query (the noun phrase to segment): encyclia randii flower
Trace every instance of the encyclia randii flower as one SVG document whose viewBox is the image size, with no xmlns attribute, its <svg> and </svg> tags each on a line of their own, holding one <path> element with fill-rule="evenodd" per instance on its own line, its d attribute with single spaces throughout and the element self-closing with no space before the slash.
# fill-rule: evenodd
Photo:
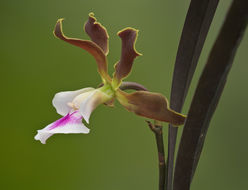
<svg viewBox="0 0 248 190">
<path fill-rule="evenodd" d="M 89 124 L 89 119 L 92 112 L 98 105 L 103 104 L 110 106 L 112 106 L 116 98 L 127 110 L 128 110 L 144 117 L 156 120 L 170 123 L 177 126 L 183 124 L 185 119 L 185 116 L 170 109 L 166 98 L 162 94 L 143 91 L 138 91 L 131 93 L 126 93 L 119 88 L 123 79 L 127 77 L 131 70 L 134 59 L 141 54 L 135 50 L 135 44 L 138 32 L 137 30 L 129 27 L 118 32 L 118 36 L 121 38 L 122 42 L 121 58 L 115 65 L 115 71 L 112 78 L 108 75 L 107 55 L 109 51 L 108 46 L 108 39 L 109 37 L 104 26 L 97 22 L 93 13 L 90 13 L 88 21 L 84 24 L 84 29 L 91 39 L 92 40 L 82 40 L 74 38 L 70 38 L 64 35 L 62 29 L 62 23 L 63 19 L 59 19 L 56 24 L 54 31 L 54 35 L 58 38 L 62 40 L 85 50 L 95 58 L 100 76 L 102 80 L 103 86 L 96 88 L 84 88 L 80 90 L 63 92 L 57 93 L 52 101 L 53 105 L 56 109 L 57 113 L 63 116 L 62 118 L 54 122 L 41 130 L 38 130 L 38 133 L 35 137 L 36 140 L 40 140 L 43 145 L 49 137 L 57 133 L 89 133 L 89 129 L 82 123 L 82 118 Z"/>
</svg>

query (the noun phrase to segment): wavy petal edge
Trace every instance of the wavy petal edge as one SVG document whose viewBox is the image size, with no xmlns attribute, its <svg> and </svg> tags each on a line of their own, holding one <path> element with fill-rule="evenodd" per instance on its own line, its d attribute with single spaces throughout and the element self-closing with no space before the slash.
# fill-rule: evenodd
<svg viewBox="0 0 248 190">
<path fill-rule="evenodd" d="M 130 27 L 127 27 L 117 33 L 117 35 L 121 38 L 122 42 L 122 46 L 121 55 L 120 61 L 116 63 L 114 67 L 115 69 L 114 77 L 113 82 L 113 86 L 117 88 L 118 88 L 121 83 L 122 80 L 128 76 L 131 71 L 134 60 L 137 56 L 141 56 L 142 54 L 138 52 L 137 51 L 135 47 L 138 35 L 138 30 L 135 29 Z"/>
<path fill-rule="evenodd" d="M 138 91 L 131 93 L 130 94 L 120 90 L 116 91 L 116 96 L 119 102 L 129 111 L 133 112 L 138 115 L 141 116 L 152 119 L 173 124 L 174 126 L 178 126 L 184 124 L 186 117 L 185 115 L 179 113 L 174 111 L 169 108 L 168 100 L 162 94 L 149 92 L 145 91 Z"/>
<path fill-rule="evenodd" d="M 76 112 L 69 113 L 65 116 L 59 119 L 42 129 L 37 131 L 37 135 L 33 138 L 35 138 L 35 140 L 39 140 L 42 144 L 46 144 L 46 140 L 55 134 L 67 134 L 72 133 L 70 134 L 81 133 L 88 134 L 90 131 L 82 122 L 83 117 L 81 115 L 79 112 L 80 111 L 74 111 Z"/>
<path fill-rule="evenodd" d="M 96 43 L 102 49 L 106 56 L 108 54 L 109 50 L 109 44 L 108 42 L 109 36 L 107 32 L 107 30 L 101 23 L 97 22 L 96 16 L 95 18 L 93 11 L 92 13 L 89 13 L 89 17 L 87 22 L 85 23 L 84 28 L 85 32 L 88 34 L 92 41 Z"/>
<path fill-rule="evenodd" d="M 112 80 L 110 76 L 108 74 L 108 69 L 107 60 L 106 56 L 101 48 L 95 42 L 88 40 L 83 40 L 75 38 L 70 38 L 64 35 L 62 27 L 62 23 L 64 19 L 62 18 L 63 19 L 58 19 L 58 20 L 55 26 L 54 33 L 55 37 L 56 37 L 66 42 L 83 49 L 85 50 L 92 55 L 95 59 L 98 67 L 98 71 L 102 78 L 103 82 L 107 82 L 105 81 L 111 82 Z"/>
</svg>

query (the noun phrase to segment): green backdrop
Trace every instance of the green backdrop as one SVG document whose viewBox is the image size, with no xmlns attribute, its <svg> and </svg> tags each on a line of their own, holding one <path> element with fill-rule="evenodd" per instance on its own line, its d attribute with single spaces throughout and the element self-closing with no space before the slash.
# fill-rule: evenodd
<svg viewBox="0 0 248 190">
<path fill-rule="evenodd" d="M 161 92 L 169 98 L 175 58 L 183 24 L 190 1 L 154 0 L 127 0 L 123 1 L 115 0 L 76 0 L 72 1 L 46 0 L 0 1 L 0 32 L 1 38 L 0 49 L 1 123 L 0 144 L 1 148 L 0 163 L 0 189 L 9 190 L 19 189 L 24 190 L 79 190 L 83 189 L 92 190 L 98 189 L 107 190 L 115 190 L 138 189 L 147 190 L 156 189 L 158 176 L 156 147 L 154 136 L 142 118 L 128 112 L 117 103 L 114 109 L 102 106 L 95 110 L 90 120 L 91 133 L 87 135 L 55 135 L 48 140 L 46 146 L 33 139 L 37 131 L 60 117 L 52 106 L 51 101 L 56 92 L 70 90 L 74 90 L 90 86 L 96 87 L 100 82 L 100 78 L 97 74 L 94 59 L 89 55 L 81 50 L 55 38 L 52 33 L 55 24 L 58 18 L 65 18 L 64 25 L 64 30 L 67 35 L 73 37 L 88 38 L 83 31 L 83 24 L 87 19 L 89 12 L 93 11 L 98 19 L 108 30 L 110 38 L 109 70 L 113 73 L 113 65 L 119 59 L 121 44 L 116 32 L 128 26 L 141 30 L 135 48 L 144 55 L 136 60 L 131 74 L 127 80 L 141 83 L 152 91 Z M 192 190 L 226 189 L 224 190 L 243 189 L 248 186 L 247 176 L 248 144 L 247 111 L 248 104 L 247 69 L 248 32 L 245 36 L 239 48 L 222 97 L 212 120 L 197 172 L 192 185 Z M 220 28 L 231 0 L 220 2 L 204 47 L 183 112 L 187 113 L 194 90 L 208 54 Z M 164 124 L 165 138 L 167 140 L 167 124 Z"/>
</svg>

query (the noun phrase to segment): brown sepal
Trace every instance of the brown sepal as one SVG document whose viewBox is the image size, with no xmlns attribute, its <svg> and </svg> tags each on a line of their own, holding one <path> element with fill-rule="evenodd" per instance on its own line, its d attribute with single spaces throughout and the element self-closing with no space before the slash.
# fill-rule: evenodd
<svg viewBox="0 0 248 190">
<path fill-rule="evenodd" d="M 129 94 L 123 91 L 119 90 L 118 90 L 116 94 L 117 98 L 120 102 L 126 109 L 135 113 L 138 115 L 148 118 L 156 120 L 170 123 L 176 126 L 184 124 L 186 116 L 185 116 L 170 109 L 169 106 L 167 99 L 161 94 L 144 91 L 140 91 L 134 92 Z"/>
<path fill-rule="evenodd" d="M 106 28 L 103 26 L 98 22 L 97 22 L 96 18 L 95 18 L 93 13 L 91 13 L 90 12 L 88 21 L 85 23 L 84 27 L 85 31 L 89 36 L 93 42 L 94 42 L 102 49 L 105 54 L 106 55 L 107 55 L 109 50 L 108 45 L 108 39 L 109 37 Z"/>
<path fill-rule="evenodd" d="M 100 47 L 95 43 L 91 41 L 87 40 L 83 40 L 79 39 L 66 37 L 63 33 L 62 27 L 62 23 L 63 19 L 59 19 L 56 24 L 55 26 L 54 33 L 55 36 L 60 39 L 71 44 L 81 48 L 85 50 L 92 55 L 95 59 L 97 63 L 98 69 L 98 71 L 104 80 L 111 81 L 111 79 L 107 72 L 107 62 L 106 57 L 104 53 Z"/>
<path fill-rule="evenodd" d="M 122 79 L 126 77 L 130 72 L 131 71 L 134 59 L 141 54 L 136 51 L 135 48 L 135 43 L 137 38 L 138 30 L 131 28 L 126 28 L 119 32 L 118 33 L 119 38 L 120 37 L 122 41 L 122 45 L 121 56 L 120 61 L 115 65 L 115 69 L 114 78 L 120 83 Z"/>
</svg>

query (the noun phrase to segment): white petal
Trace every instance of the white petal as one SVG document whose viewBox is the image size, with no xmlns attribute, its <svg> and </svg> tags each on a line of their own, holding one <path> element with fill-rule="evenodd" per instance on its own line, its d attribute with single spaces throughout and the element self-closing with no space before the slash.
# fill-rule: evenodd
<svg viewBox="0 0 248 190">
<path fill-rule="evenodd" d="M 39 141 L 43 144 L 46 144 L 46 140 L 54 134 L 49 133 L 41 132 L 43 130 L 38 130 L 38 134 L 34 137 L 36 141 L 37 140 L 41 140 Z"/>
<path fill-rule="evenodd" d="M 89 94 L 87 98 L 83 98 L 85 99 L 81 102 L 79 110 L 81 114 L 87 123 L 89 123 L 89 119 L 92 112 L 97 106 L 106 102 L 112 99 L 113 97 L 108 95 L 97 89 L 93 91 Z"/>
<path fill-rule="evenodd" d="M 65 134 L 72 133 L 85 133 L 85 134 L 89 133 L 90 130 L 85 126 L 83 125 L 82 121 L 82 117 L 78 110 L 74 112 L 69 114 L 68 114 L 65 116 L 54 122 L 41 130 L 38 130 L 38 134 L 35 137 L 36 140 L 40 140 L 42 144 L 45 144 L 47 139 L 53 135 L 53 134 L 57 134 L 61 133 Z"/>
<path fill-rule="evenodd" d="M 57 113 L 63 116 L 64 116 L 70 112 L 71 111 L 71 107 L 69 106 L 68 105 L 69 102 L 72 102 L 75 97 L 82 93 L 94 90 L 94 88 L 84 88 L 79 90 L 73 91 L 60 92 L 56 94 L 55 95 L 52 101 L 53 106 L 56 108 Z"/>
</svg>

